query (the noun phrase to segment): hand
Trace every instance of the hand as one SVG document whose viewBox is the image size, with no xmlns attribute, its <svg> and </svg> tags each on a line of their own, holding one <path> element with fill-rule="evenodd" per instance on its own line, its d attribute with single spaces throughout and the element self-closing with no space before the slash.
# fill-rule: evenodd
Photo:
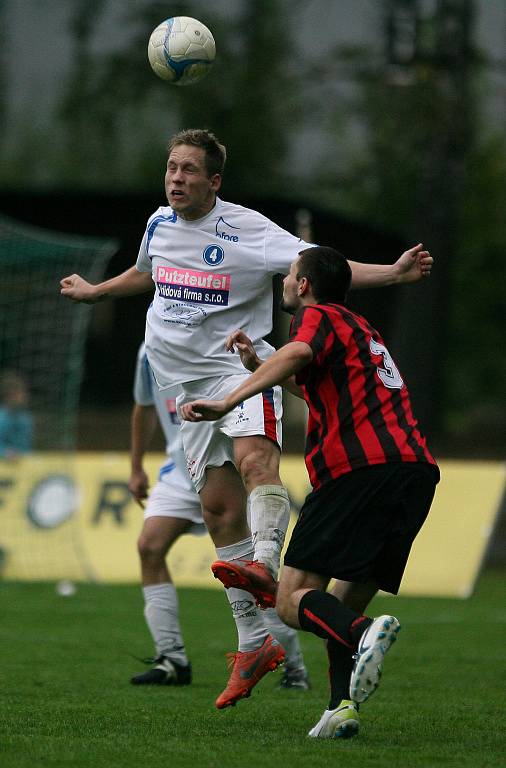
<svg viewBox="0 0 506 768">
<path fill-rule="evenodd" d="M 184 420 L 192 422 L 207 421 L 215 421 L 219 419 L 231 410 L 227 405 L 226 400 L 198 400 L 182 405 L 180 409 L 181 415 Z"/>
<path fill-rule="evenodd" d="M 75 302 L 82 302 L 92 304 L 98 301 L 99 297 L 94 294 L 94 286 L 75 273 L 72 275 L 64 278 L 60 281 L 61 291 L 61 295 Z"/>
<path fill-rule="evenodd" d="M 395 264 L 397 270 L 398 278 L 397 282 L 402 283 L 408 283 L 417 281 L 430 276 L 433 263 L 433 259 L 429 252 L 423 248 L 423 244 L 418 244 L 402 254 Z"/>
<path fill-rule="evenodd" d="M 142 508 L 144 508 L 143 500 L 148 497 L 149 479 L 146 473 L 142 468 L 141 470 L 132 471 L 128 484 L 128 488 L 137 504 Z"/>
<path fill-rule="evenodd" d="M 243 366 L 249 371 L 254 372 L 262 362 L 258 357 L 250 338 L 241 330 L 236 330 L 227 338 L 226 345 L 226 349 L 231 352 L 238 351 L 240 355 Z"/>
</svg>

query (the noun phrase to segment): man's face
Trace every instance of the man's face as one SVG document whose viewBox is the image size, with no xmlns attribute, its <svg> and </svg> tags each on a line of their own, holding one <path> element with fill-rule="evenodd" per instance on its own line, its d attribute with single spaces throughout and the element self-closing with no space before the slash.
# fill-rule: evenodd
<svg viewBox="0 0 506 768">
<path fill-rule="evenodd" d="M 221 177 L 218 173 L 208 177 L 205 162 L 205 152 L 202 148 L 183 144 L 175 147 L 169 155 L 165 180 L 165 189 L 168 202 L 174 211 L 185 220 L 196 220 L 206 215 L 214 206 L 216 193 L 221 184 Z"/>
<path fill-rule="evenodd" d="M 299 294 L 299 290 L 300 280 L 297 279 L 298 265 L 298 258 L 291 264 L 289 273 L 285 277 L 283 281 L 283 292 L 281 308 L 293 315 L 301 305 L 301 300 Z"/>
</svg>

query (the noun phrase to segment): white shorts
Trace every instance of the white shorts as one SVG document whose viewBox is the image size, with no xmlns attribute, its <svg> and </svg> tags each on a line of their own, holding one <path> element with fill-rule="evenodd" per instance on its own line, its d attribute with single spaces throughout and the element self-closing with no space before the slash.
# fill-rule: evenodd
<svg viewBox="0 0 506 768">
<path fill-rule="evenodd" d="M 144 519 L 157 516 L 184 519 L 192 522 L 189 533 L 200 535 L 208 533 L 203 520 L 200 500 L 195 490 L 189 490 L 177 484 L 159 480 L 153 488 L 148 498 L 144 512 Z"/>
<path fill-rule="evenodd" d="M 281 448 L 282 440 L 281 418 L 282 414 L 282 395 L 280 386 L 276 386 L 241 403 L 229 413 L 217 421 L 209 421 L 195 423 L 182 420 L 181 433 L 189 473 L 198 493 L 205 485 L 205 471 L 207 467 L 219 467 L 228 462 L 234 463 L 233 438 L 259 435 L 268 437 Z M 228 392 L 238 387 L 250 374 L 246 373 L 204 379 L 200 381 L 188 382 L 182 385 L 183 392 L 177 399 L 178 409 L 185 403 L 198 399 L 220 399 Z"/>
</svg>

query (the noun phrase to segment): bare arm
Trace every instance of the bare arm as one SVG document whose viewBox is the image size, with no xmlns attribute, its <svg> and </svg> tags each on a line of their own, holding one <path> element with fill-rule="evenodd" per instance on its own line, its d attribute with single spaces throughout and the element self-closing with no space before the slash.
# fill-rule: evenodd
<svg viewBox="0 0 506 768">
<path fill-rule="evenodd" d="M 433 260 L 429 252 L 423 249 L 423 245 L 419 244 L 403 253 L 395 263 L 389 265 L 367 264 L 351 261 L 349 263 L 352 270 L 352 289 L 361 288 L 380 287 L 394 284 L 414 282 L 430 276 Z"/>
<path fill-rule="evenodd" d="M 151 273 L 138 271 L 135 265 L 124 272 L 110 279 L 95 285 L 91 284 L 79 275 L 74 274 L 64 278 L 60 281 L 61 289 L 61 295 L 74 301 L 92 304 L 104 299 L 125 297 L 153 290 Z"/>
<path fill-rule="evenodd" d="M 304 342 L 295 341 L 289 343 L 277 351 L 266 361 L 260 365 L 254 373 L 242 384 L 221 400 L 199 400 L 183 405 L 181 411 L 184 419 L 188 421 L 217 420 L 234 408 L 237 404 L 289 378 L 309 363 L 314 357 L 310 346 Z"/>
<path fill-rule="evenodd" d="M 253 372 L 265 362 L 258 357 L 251 339 L 241 330 L 236 330 L 227 338 L 226 345 L 226 349 L 231 352 L 237 351 L 241 358 L 241 362 L 247 370 Z M 292 394 L 303 399 L 302 389 L 295 383 L 295 375 L 294 375 L 280 382 L 281 386 Z"/>
<path fill-rule="evenodd" d="M 130 449 L 131 473 L 128 485 L 129 489 L 137 503 L 142 507 L 142 500 L 147 498 L 149 485 L 149 479 L 144 469 L 143 462 L 144 456 L 150 443 L 157 425 L 157 418 L 154 406 L 144 406 L 135 404 L 132 411 L 131 422 L 131 444 Z"/>
</svg>

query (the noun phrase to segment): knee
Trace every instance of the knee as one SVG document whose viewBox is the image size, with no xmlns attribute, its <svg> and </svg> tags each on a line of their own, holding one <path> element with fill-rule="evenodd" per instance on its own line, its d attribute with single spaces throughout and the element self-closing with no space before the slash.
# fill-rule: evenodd
<svg viewBox="0 0 506 768">
<path fill-rule="evenodd" d="M 203 509 L 202 512 L 204 522 L 208 532 L 212 539 L 214 540 L 215 536 L 226 526 L 226 520 L 224 520 L 223 514 L 207 509 Z"/>
<path fill-rule="evenodd" d="M 224 530 L 241 526 L 246 522 L 246 514 L 245 509 L 223 505 L 212 509 L 207 508 L 203 508 L 202 512 L 205 525 L 212 539 L 217 534 Z"/>
<path fill-rule="evenodd" d="M 168 550 L 168 548 L 166 544 L 155 537 L 147 536 L 141 534 L 137 543 L 137 548 L 141 561 L 145 562 L 147 561 L 152 562 L 162 560 L 164 560 Z"/>
</svg>

